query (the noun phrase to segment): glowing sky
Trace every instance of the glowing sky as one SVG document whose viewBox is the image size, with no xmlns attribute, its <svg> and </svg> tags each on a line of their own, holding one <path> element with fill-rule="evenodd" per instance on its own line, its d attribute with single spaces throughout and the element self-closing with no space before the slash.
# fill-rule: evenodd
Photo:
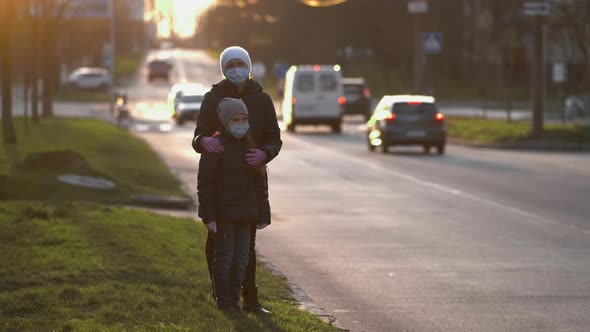
<svg viewBox="0 0 590 332">
<path fill-rule="evenodd" d="M 178 37 L 190 37 L 195 31 L 197 16 L 208 7 L 215 3 L 216 0 L 156 0 L 156 9 L 162 14 L 164 19 L 160 21 L 158 28 L 159 34 L 163 37 L 169 36 L 170 22 L 167 18 L 169 16 L 168 13 L 172 12 L 174 19 L 174 29 Z"/>
</svg>

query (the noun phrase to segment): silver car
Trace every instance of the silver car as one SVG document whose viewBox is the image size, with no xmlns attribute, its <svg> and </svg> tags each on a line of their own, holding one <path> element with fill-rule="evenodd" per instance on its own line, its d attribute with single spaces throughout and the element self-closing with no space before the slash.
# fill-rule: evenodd
<svg viewBox="0 0 590 332">
<path fill-rule="evenodd" d="M 72 72 L 68 79 L 66 84 L 68 88 L 72 89 L 87 90 L 107 90 L 112 84 L 112 80 L 108 71 L 108 70 L 101 68 L 85 67 L 81 67 Z"/>
</svg>

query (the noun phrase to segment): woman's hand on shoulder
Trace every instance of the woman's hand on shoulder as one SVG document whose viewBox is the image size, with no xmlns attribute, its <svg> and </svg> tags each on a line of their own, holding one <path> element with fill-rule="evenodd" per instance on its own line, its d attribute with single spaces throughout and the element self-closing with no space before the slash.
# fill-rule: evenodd
<svg viewBox="0 0 590 332">
<path fill-rule="evenodd" d="M 257 167 L 262 165 L 267 161 L 268 157 L 267 153 L 265 151 L 258 149 L 250 149 L 248 154 L 246 154 L 245 159 L 245 160 L 249 165 L 253 167 Z"/>
<path fill-rule="evenodd" d="M 217 154 L 224 152 L 224 148 L 220 141 L 217 139 L 213 137 L 203 137 L 201 140 L 201 144 L 202 146 L 207 152 Z"/>
</svg>

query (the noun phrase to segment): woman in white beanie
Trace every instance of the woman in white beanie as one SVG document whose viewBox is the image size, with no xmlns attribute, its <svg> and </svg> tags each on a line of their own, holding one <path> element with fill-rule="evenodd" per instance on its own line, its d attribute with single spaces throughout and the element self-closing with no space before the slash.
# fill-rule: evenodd
<svg viewBox="0 0 590 332">
<path fill-rule="evenodd" d="M 251 166 L 256 167 L 267 164 L 279 154 L 282 144 L 279 127 L 273 102 L 269 95 L 264 92 L 262 85 L 251 77 L 252 63 L 248 52 L 241 47 L 233 46 L 224 50 L 220 57 L 220 68 L 224 79 L 214 85 L 206 95 L 202 103 L 192 143 L 195 152 L 223 153 L 224 149 L 223 145 L 212 136 L 223 127 L 217 112 L 220 102 L 225 98 L 231 98 L 242 99 L 248 110 L 250 131 L 255 147 L 249 150 L 244 157 L 246 162 Z M 244 310 L 257 313 L 270 313 L 259 303 L 256 281 L 256 262 L 255 243 L 257 226 L 253 226 L 251 233 L 249 259 L 244 278 L 243 287 Z M 206 254 L 210 274 L 213 275 L 213 257 L 215 249 L 215 235 L 209 231 L 206 248 Z M 268 225 L 258 225 L 258 229 L 262 229 Z"/>
</svg>

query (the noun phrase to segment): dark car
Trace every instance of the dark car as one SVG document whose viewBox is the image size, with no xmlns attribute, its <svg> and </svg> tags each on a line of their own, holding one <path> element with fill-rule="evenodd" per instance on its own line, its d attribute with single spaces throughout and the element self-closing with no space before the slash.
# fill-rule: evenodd
<svg viewBox="0 0 590 332">
<path fill-rule="evenodd" d="M 173 66 L 168 62 L 164 60 L 153 60 L 148 63 L 148 81 L 152 82 L 153 80 L 158 79 L 162 79 L 167 81 L 169 80 L 170 72 Z"/>
<path fill-rule="evenodd" d="M 433 97 L 427 96 L 386 96 L 382 98 L 368 122 L 368 146 L 370 151 L 374 151 L 376 147 L 380 147 L 385 154 L 390 146 L 399 145 L 422 145 L 425 153 L 429 153 L 431 147 L 436 147 L 438 154 L 444 154 L 447 134 L 444 114 L 438 111 Z"/>
<path fill-rule="evenodd" d="M 364 115 L 367 120 L 371 115 L 371 99 L 370 90 L 365 82 L 363 78 L 343 78 L 342 81 L 343 89 L 345 100 L 343 104 L 343 108 L 344 114 L 359 114 Z"/>
</svg>

